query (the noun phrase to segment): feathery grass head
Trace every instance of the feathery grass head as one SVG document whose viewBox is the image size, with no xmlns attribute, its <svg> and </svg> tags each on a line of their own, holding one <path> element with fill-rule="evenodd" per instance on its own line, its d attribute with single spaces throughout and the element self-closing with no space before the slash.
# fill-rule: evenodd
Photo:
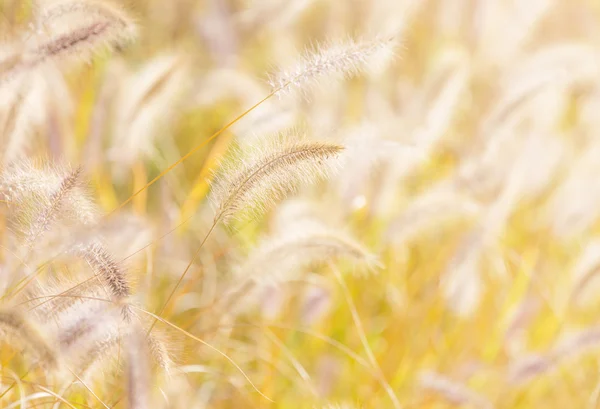
<svg viewBox="0 0 600 409">
<path fill-rule="evenodd" d="M 269 82 L 275 95 L 281 95 L 296 90 L 305 93 L 312 84 L 324 79 L 331 80 L 349 78 L 372 67 L 378 67 L 388 60 L 393 51 L 396 41 L 394 37 L 359 40 L 349 39 L 345 41 L 321 45 L 310 51 L 292 67 L 288 69 L 281 69 L 270 76 Z"/>
<path fill-rule="evenodd" d="M 34 41 L 29 41 L 25 44 L 3 58 L 0 62 L 0 81 L 4 81 L 37 68 L 49 61 L 57 61 L 69 57 L 87 59 L 104 46 L 110 48 L 121 46 L 131 40 L 135 35 L 135 25 L 129 17 L 115 6 L 108 3 L 85 0 L 86 1 L 62 1 L 41 11 L 39 21 L 46 32 L 38 39 L 34 35 Z"/>
<path fill-rule="evenodd" d="M 136 29 L 134 21 L 115 5 L 105 1 L 101 2 L 88 0 L 80 1 L 61 1 L 43 10 L 40 17 L 40 23 L 44 26 L 41 28 L 50 31 L 50 39 L 40 44 L 34 49 L 42 59 L 47 58 L 61 57 L 69 55 L 88 56 L 100 47 L 105 46 L 111 48 L 123 45 L 135 37 Z"/>
<path fill-rule="evenodd" d="M 89 264 L 94 272 L 101 280 L 108 290 L 109 293 L 114 300 L 123 301 L 127 299 L 131 294 L 131 288 L 128 281 L 125 270 L 112 256 L 106 249 L 104 245 L 98 241 L 87 245 L 78 246 L 77 250 L 81 255 Z M 123 319 L 129 320 L 131 314 L 130 307 L 125 303 L 122 308 Z"/>
<path fill-rule="evenodd" d="M 100 308 L 94 303 L 87 302 L 77 308 L 66 312 L 57 318 L 61 328 L 58 339 L 61 349 L 68 351 L 74 346 L 84 341 L 95 340 L 99 333 L 105 332 L 115 320 L 114 314 L 109 310 L 105 309 L 103 304 Z"/>
<path fill-rule="evenodd" d="M 22 160 L 8 165 L 0 175 L 0 192 L 2 199 L 6 200 L 9 208 L 9 220 L 14 230 L 22 235 L 23 240 L 27 248 L 43 248 L 45 243 L 62 242 L 72 233 L 72 229 L 76 227 L 93 225 L 96 220 L 96 208 L 88 196 L 88 192 L 81 178 L 82 168 L 71 169 L 65 166 L 52 165 L 45 161 Z"/>
<path fill-rule="evenodd" d="M 294 226 L 290 229 L 266 240 L 256 249 L 241 269 L 241 275 L 260 281 L 270 281 L 293 277 L 294 273 L 306 267 L 333 260 L 349 260 L 357 271 L 370 271 L 378 265 L 377 257 L 354 238 L 341 229 L 334 229 L 316 221 L 303 222 L 303 226 Z"/>
<path fill-rule="evenodd" d="M 0 339 L 5 338 L 14 339 L 16 345 L 23 345 L 28 353 L 30 353 L 37 358 L 42 366 L 49 368 L 56 368 L 58 365 L 58 360 L 57 353 L 48 341 L 48 337 L 44 334 L 29 320 L 24 315 L 18 311 L 13 309 L 0 309 Z"/>
<path fill-rule="evenodd" d="M 112 20 L 115 24 L 130 29 L 132 36 L 135 32 L 135 26 L 131 18 L 116 4 L 109 0 L 58 0 L 49 2 L 45 0 L 46 5 L 42 5 L 36 17 L 37 23 L 42 26 L 41 29 L 50 29 L 55 26 L 67 24 L 75 19 L 97 19 Z"/>
<path fill-rule="evenodd" d="M 183 102 L 189 90 L 189 70 L 185 59 L 182 55 L 172 54 L 158 56 L 148 62 L 141 68 L 125 76 L 120 83 L 120 88 L 115 101 L 115 116 L 112 146 L 108 153 L 109 158 L 127 169 L 136 161 L 146 157 L 155 157 L 157 153 L 155 141 L 160 134 L 164 139 L 173 132 L 170 126 L 181 115 Z"/>
<path fill-rule="evenodd" d="M 31 246 L 40 235 L 49 228 L 49 226 L 58 214 L 64 202 L 75 188 L 80 181 L 80 177 L 82 170 L 81 168 L 77 168 L 65 176 L 56 191 L 50 196 L 48 206 L 44 208 L 32 225 L 29 232 L 27 239 L 28 244 Z"/>
<path fill-rule="evenodd" d="M 84 299 L 79 305 L 66 311 L 55 317 L 56 329 L 62 356 L 70 368 L 77 371 L 79 375 L 88 378 L 96 377 L 98 373 L 96 369 L 103 368 L 113 361 L 110 351 L 115 347 L 119 346 L 122 337 L 126 336 L 128 328 L 123 325 L 123 320 L 117 308 L 113 306 Z"/>
<path fill-rule="evenodd" d="M 171 373 L 174 363 L 170 352 L 167 346 L 167 343 L 164 339 L 164 334 L 160 333 L 155 330 L 146 337 L 148 351 L 154 363 L 168 375 Z"/>
<path fill-rule="evenodd" d="M 336 166 L 336 159 L 344 148 L 340 145 L 326 142 L 312 141 L 299 139 L 267 144 L 257 149 L 236 168 L 235 164 L 225 164 L 215 180 L 212 197 L 216 208 L 215 221 L 221 220 L 227 223 L 237 216 L 260 213 L 296 189 L 299 183 L 310 183 L 327 176 Z"/>
</svg>

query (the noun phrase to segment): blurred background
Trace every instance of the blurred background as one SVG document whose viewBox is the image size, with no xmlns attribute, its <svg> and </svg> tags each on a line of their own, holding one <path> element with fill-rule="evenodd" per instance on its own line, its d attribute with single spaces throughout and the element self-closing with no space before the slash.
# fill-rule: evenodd
<svg viewBox="0 0 600 409">
<path fill-rule="evenodd" d="M 228 228 L 219 226 L 208 240 L 163 317 L 226 353 L 275 404 L 258 395 L 226 358 L 160 323 L 177 368 L 169 379 L 156 375 L 157 407 L 532 408 L 600 408 L 600 177 L 600 2 L 596 0 L 168 0 L 127 0 L 119 3 L 138 25 L 137 39 L 123 46 L 98 52 L 81 64 L 52 64 L 42 73 L 32 76 L 15 109 L 15 99 L 0 93 L 2 162 L 7 164 L 23 156 L 82 166 L 100 212 L 110 214 L 102 228 L 111 236 L 111 252 L 127 262 L 139 302 L 149 311 L 159 311 L 212 223 L 213 212 L 207 199 L 214 171 L 233 145 L 243 151 L 278 133 L 300 134 L 344 144 L 346 161 L 335 176 L 315 186 L 305 187 L 257 219 Z M 315 217 L 355 238 L 378 257 L 377 266 L 364 271 L 347 261 L 317 263 L 288 275 L 284 262 L 275 279 L 258 280 L 237 308 L 218 312 L 213 306 L 239 281 L 238 269 L 268 237 L 298 228 L 295 222 Z M 393 33 L 400 40 L 393 59 L 342 81 L 322 81 L 299 96 L 272 97 L 121 207 L 124 202 L 179 159 L 270 93 L 269 75 L 330 44 Z M 33 18 L 37 4 L 26 0 L 1 0 L 0 36 L 8 40 L 24 34 L 43 39 L 45 27 Z M 114 402 L 118 373 L 96 379 L 97 393 Z"/>
</svg>

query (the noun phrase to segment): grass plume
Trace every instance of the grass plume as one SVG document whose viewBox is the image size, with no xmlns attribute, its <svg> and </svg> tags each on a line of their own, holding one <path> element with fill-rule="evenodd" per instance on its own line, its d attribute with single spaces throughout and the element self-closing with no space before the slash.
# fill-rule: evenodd
<svg viewBox="0 0 600 409">
<path fill-rule="evenodd" d="M 275 95 L 281 95 L 296 90 L 305 93 L 310 86 L 320 80 L 335 80 L 341 78 L 349 78 L 372 66 L 379 65 L 392 53 L 395 43 L 395 38 L 375 38 L 377 39 L 356 40 L 350 39 L 340 42 L 321 45 L 310 51 L 292 67 L 288 69 L 282 69 L 271 75 L 269 82 Z"/>
<path fill-rule="evenodd" d="M 356 270 L 371 270 L 378 265 L 377 257 L 354 238 L 342 230 L 331 228 L 323 224 L 305 222 L 306 226 L 297 226 L 296 228 L 265 240 L 253 253 L 241 269 L 240 276 L 249 277 L 258 281 L 276 281 L 283 276 L 293 276 L 294 272 L 312 265 L 334 260 L 348 260 Z"/>
<path fill-rule="evenodd" d="M 56 217 L 64 201 L 77 185 L 80 181 L 80 177 L 83 169 L 79 167 L 68 174 L 62 181 L 58 189 L 50 198 L 48 205 L 39 215 L 33 224 L 26 240 L 31 247 L 41 234 L 48 229 L 50 224 Z"/>
<path fill-rule="evenodd" d="M 122 301 L 131 295 L 131 288 L 127 278 L 125 269 L 114 260 L 112 256 L 101 243 L 97 242 L 81 247 L 78 251 L 81 255 L 90 265 L 95 274 L 100 277 L 103 283 L 109 291 L 114 300 Z M 129 307 L 126 303 L 122 308 L 123 317 L 129 320 L 130 311 Z"/>
<path fill-rule="evenodd" d="M 70 57 L 82 59 L 87 59 L 102 47 L 112 48 L 124 45 L 135 36 L 135 25 L 131 19 L 114 7 L 104 3 L 91 1 L 79 1 L 75 2 L 66 2 L 42 12 L 40 21 L 47 26 L 52 24 L 53 20 L 68 16 L 75 11 L 83 11 L 88 17 L 84 23 L 78 25 L 66 24 L 58 24 L 59 30 L 52 30 L 38 42 L 32 42 L 14 51 L 0 61 L 0 80 L 4 81 L 37 68 L 50 61 L 56 61 Z"/>
<path fill-rule="evenodd" d="M 260 213 L 295 189 L 299 182 L 309 183 L 327 175 L 335 168 L 337 158 L 344 148 L 338 144 L 314 141 L 288 141 L 283 143 L 257 150 L 257 154 L 244 161 L 240 169 L 232 167 L 224 169 L 217 177 L 213 187 L 213 199 L 216 208 L 215 221 L 229 222 L 236 216 L 245 214 Z"/>
<path fill-rule="evenodd" d="M 56 352 L 49 342 L 47 336 L 43 333 L 29 320 L 21 313 L 15 310 L 9 309 L 0 309 L 0 335 L 6 339 L 14 338 L 17 344 L 25 346 L 26 351 L 38 358 L 41 365 L 50 368 L 56 368 L 59 362 Z"/>
</svg>

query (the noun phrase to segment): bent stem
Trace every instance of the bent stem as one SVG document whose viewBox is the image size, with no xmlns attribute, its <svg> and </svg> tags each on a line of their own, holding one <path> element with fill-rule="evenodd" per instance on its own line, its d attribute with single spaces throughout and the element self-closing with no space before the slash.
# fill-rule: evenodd
<svg viewBox="0 0 600 409">
<path fill-rule="evenodd" d="M 164 313 L 183 280 L 200 253 L 204 245 L 215 228 L 219 221 L 218 217 L 213 223 L 201 242 L 185 269 L 179 278 L 175 286 L 171 292 L 167 299 L 159 311 L 157 315 L 159 317 Z M 156 324 L 158 320 L 156 318 L 150 327 L 147 332 L 147 336 L 148 336 Z"/>
<path fill-rule="evenodd" d="M 330 267 L 339 283 L 346 302 L 351 313 L 352 319 L 368 359 L 381 383 L 393 404 L 395 409 L 403 409 L 395 393 L 386 379 L 370 347 L 359 315 L 349 290 L 341 273 L 333 263 L 329 263 Z"/>
</svg>

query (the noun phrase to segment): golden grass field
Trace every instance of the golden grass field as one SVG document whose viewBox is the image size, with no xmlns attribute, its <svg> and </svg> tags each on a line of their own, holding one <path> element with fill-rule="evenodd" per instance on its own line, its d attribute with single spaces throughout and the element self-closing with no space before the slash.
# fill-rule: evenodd
<svg viewBox="0 0 600 409">
<path fill-rule="evenodd" d="M 0 0 L 0 325 L 0 408 L 295 408 L 490 409 L 529 408 L 600 408 L 600 1 L 587 0 Z"/>
</svg>

